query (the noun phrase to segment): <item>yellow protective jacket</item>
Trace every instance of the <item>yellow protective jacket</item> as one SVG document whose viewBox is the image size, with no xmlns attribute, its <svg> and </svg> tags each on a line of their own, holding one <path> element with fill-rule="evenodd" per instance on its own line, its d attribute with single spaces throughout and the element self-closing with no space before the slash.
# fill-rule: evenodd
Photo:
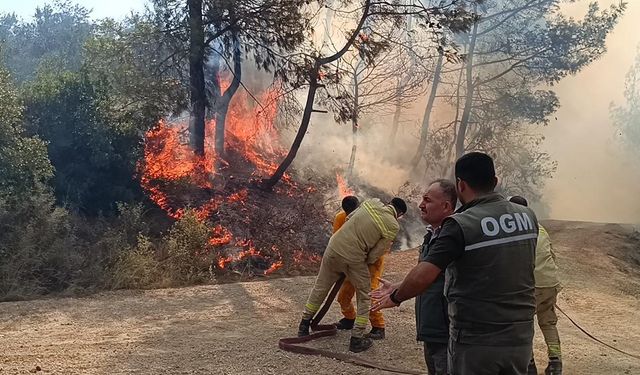
<svg viewBox="0 0 640 375">
<path fill-rule="evenodd" d="M 365 261 L 369 264 L 373 264 L 389 249 L 399 230 L 399 225 L 396 218 L 397 214 L 393 206 L 384 204 L 378 199 L 371 199 L 363 202 L 358 209 L 351 213 L 346 221 L 338 231 L 334 233 L 330 240 L 327 248 L 339 255 L 347 261 L 356 263 Z"/>
<path fill-rule="evenodd" d="M 545 288 L 558 286 L 560 283 L 558 276 L 558 268 L 556 262 L 556 258 L 551 243 L 549 235 L 546 230 L 542 225 L 539 225 L 539 231 L 536 249 L 535 268 L 534 274 L 535 278 L 535 286 L 538 288 Z"/>
</svg>

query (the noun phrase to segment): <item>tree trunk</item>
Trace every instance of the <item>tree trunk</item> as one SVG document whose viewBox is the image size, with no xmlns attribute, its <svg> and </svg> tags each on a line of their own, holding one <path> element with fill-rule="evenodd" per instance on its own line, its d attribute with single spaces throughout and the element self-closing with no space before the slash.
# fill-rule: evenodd
<svg viewBox="0 0 640 375">
<path fill-rule="evenodd" d="M 366 0 L 364 7 L 362 16 L 357 26 L 341 50 L 330 56 L 316 59 L 314 65 L 309 74 L 309 80 L 310 84 L 306 103 L 301 124 L 289 152 L 272 176 L 268 179 L 262 181 L 261 188 L 265 190 L 271 190 L 284 174 L 293 161 L 308 129 L 313 108 L 315 96 L 318 86 L 318 80 L 320 69 L 323 65 L 329 64 L 341 58 L 350 48 L 359 34 L 368 16 L 371 5 L 371 0 Z"/>
<path fill-rule="evenodd" d="M 401 101 L 402 80 L 399 80 L 396 89 L 396 98 L 395 109 L 392 122 L 392 128 L 390 136 L 391 144 L 394 146 L 397 135 L 399 128 L 400 118 L 402 110 Z"/>
<path fill-rule="evenodd" d="M 439 49 L 439 54 L 435 69 L 433 82 L 431 88 L 430 93 L 423 117 L 420 140 L 417 151 L 411 163 L 414 170 L 418 165 L 426 150 L 429 130 L 430 116 L 433 110 L 441 74 L 443 62 L 444 52 L 442 48 Z"/>
<path fill-rule="evenodd" d="M 471 114 L 471 110 L 473 103 L 475 87 L 473 76 L 473 61 L 477 35 L 478 27 L 478 23 L 476 22 L 473 27 L 472 33 L 470 36 L 469 47 L 465 64 L 466 64 L 466 80 L 465 105 L 457 134 L 456 143 L 456 160 L 464 154 L 465 148 L 465 139 Z"/>
<path fill-rule="evenodd" d="M 215 149 L 217 157 L 225 157 L 225 127 L 226 117 L 229 105 L 229 103 L 220 103 L 216 111 L 215 118 Z"/>
<path fill-rule="evenodd" d="M 267 180 L 262 181 L 261 188 L 265 190 L 271 190 L 282 177 L 295 158 L 295 157 L 309 126 L 311 115 L 313 111 L 313 107 L 315 96 L 318 86 L 317 80 L 318 78 L 320 66 L 316 64 L 310 74 L 310 85 L 300 128 L 299 128 L 293 143 L 288 154 L 271 177 Z"/>
<path fill-rule="evenodd" d="M 190 39 L 189 52 L 190 86 L 190 103 L 191 107 L 190 126 L 190 142 L 193 149 L 197 155 L 204 156 L 205 150 L 205 126 L 206 104 L 205 82 L 204 71 L 204 55 L 205 51 L 204 47 L 205 43 L 202 16 L 202 0 L 188 0 L 189 22 Z"/>
<path fill-rule="evenodd" d="M 452 180 L 455 180 L 454 172 L 453 167 L 456 160 L 452 160 L 456 143 L 458 125 L 460 113 L 461 96 L 460 95 L 463 74 L 465 70 L 461 68 L 459 72 L 456 88 L 456 110 L 454 119 L 453 130 L 453 136 L 449 145 L 448 146 L 445 158 L 445 162 L 446 168 L 443 175 L 446 176 Z"/>
<path fill-rule="evenodd" d="M 358 128 L 359 106 L 359 69 L 362 63 L 362 59 L 356 66 L 354 70 L 354 88 L 352 124 L 352 149 L 348 167 L 347 172 L 347 178 L 349 179 L 352 177 L 354 168 L 357 149 Z"/>
<path fill-rule="evenodd" d="M 229 87 L 222 95 L 216 104 L 216 118 L 215 141 L 215 149 L 218 156 L 223 157 L 225 156 L 225 140 L 226 118 L 230 103 L 233 97 L 237 91 L 240 85 L 242 74 L 242 58 L 239 39 L 237 38 L 237 34 L 234 33 L 232 37 L 234 42 L 234 52 L 233 57 L 234 65 L 233 78 Z"/>
</svg>

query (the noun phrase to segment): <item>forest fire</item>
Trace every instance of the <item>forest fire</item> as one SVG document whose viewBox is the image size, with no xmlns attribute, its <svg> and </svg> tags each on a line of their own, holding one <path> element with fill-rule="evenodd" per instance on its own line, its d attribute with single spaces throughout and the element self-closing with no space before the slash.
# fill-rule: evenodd
<svg viewBox="0 0 640 375">
<path fill-rule="evenodd" d="M 281 94 L 279 86 L 275 85 L 267 89 L 260 97 L 260 103 L 255 105 L 253 109 L 248 108 L 249 94 L 244 90 L 237 93 L 230 107 L 227 116 L 225 127 L 228 147 L 240 154 L 256 167 L 255 175 L 269 176 L 278 168 L 278 162 L 287 153 L 279 145 L 279 138 L 274 125 L 278 110 L 278 98 Z M 210 121 L 207 125 L 207 138 L 213 139 L 213 133 L 216 126 L 215 121 Z M 244 103 L 244 105 L 237 104 Z"/>
<path fill-rule="evenodd" d="M 251 219 L 247 213 L 247 202 L 251 199 L 249 189 L 240 182 L 226 185 L 225 180 L 237 180 L 236 175 L 230 175 L 231 171 L 254 179 L 267 177 L 277 169 L 278 163 L 286 153 L 279 143 L 278 134 L 274 126 L 278 110 L 279 86 L 271 86 L 258 99 L 259 103 L 252 101 L 246 91 L 240 90 L 231 102 L 225 121 L 225 141 L 227 155 L 238 155 L 253 167 L 244 174 L 240 166 L 232 165 L 218 156 L 213 149 L 216 123 L 212 119 L 206 124 L 205 141 L 207 151 L 204 157 L 196 155 L 188 144 L 186 137 L 188 126 L 185 122 L 170 124 L 162 120 L 154 129 L 147 133 L 144 151 L 144 160 L 139 166 L 141 184 L 151 199 L 169 216 L 177 220 L 183 217 L 187 209 L 193 210 L 197 218 L 203 222 L 213 222 L 209 242 L 211 246 L 218 249 L 212 254 L 219 254 L 213 262 L 219 270 L 248 270 L 250 275 L 258 274 L 269 275 L 285 266 L 285 258 L 296 264 L 317 262 L 318 258 L 301 251 L 289 257 L 284 257 L 276 245 L 266 246 L 262 241 L 259 249 L 251 238 L 244 238 L 243 234 Z M 275 190 L 290 197 L 294 196 L 297 187 L 288 174 L 282 179 L 286 187 Z M 243 217 L 235 222 L 220 222 L 220 210 L 224 207 Z"/>
<path fill-rule="evenodd" d="M 210 189 L 212 186 L 208 176 L 213 173 L 215 154 L 203 157 L 196 156 L 190 148 L 180 140 L 180 127 L 171 127 L 162 120 L 157 127 L 147 132 L 144 153 L 144 162 L 141 166 L 142 170 L 141 177 L 141 185 L 147 192 L 152 200 L 170 216 L 175 219 L 180 219 L 184 213 L 184 209 L 172 207 L 168 193 L 155 181 L 180 181 L 187 180 L 191 183 L 203 189 Z M 198 216 L 203 218 L 216 209 L 219 202 L 216 198 L 212 198 L 197 209 Z"/>
</svg>

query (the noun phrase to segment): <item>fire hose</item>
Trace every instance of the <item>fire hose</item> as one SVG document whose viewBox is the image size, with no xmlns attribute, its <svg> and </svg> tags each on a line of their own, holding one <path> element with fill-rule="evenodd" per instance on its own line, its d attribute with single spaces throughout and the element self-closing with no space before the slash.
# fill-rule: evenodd
<svg viewBox="0 0 640 375">
<path fill-rule="evenodd" d="M 278 344 L 279 348 L 285 351 L 301 354 L 321 356 L 334 359 L 364 367 L 402 374 L 413 374 L 417 375 L 425 373 L 418 371 L 401 369 L 387 365 L 379 364 L 351 354 L 307 347 L 299 344 L 302 344 L 323 337 L 333 336 L 337 334 L 337 327 L 333 324 L 320 324 L 320 323 L 336 296 L 345 278 L 344 273 L 334 285 L 323 305 L 313 318 L 311 322 L 311 328 L 313 332 L 309 336 L 284 338 L 280 339 Z"/>
<path fill-rule="evenodd" d="M 594 341 L 615 351 L 635 359 L 640 359 L 640 355 L 632 354 L 624 351 L 604 342 L 593 335 L 584 329 L 556 304 L 555 307 L 578 329 L 588 337 Z"/>
<path fill-rule="evenodd" d="M 299 344 L 305 343 L 319 338 L 337 335 L 337 329 L 334 324 L 322 325 L 320 323 L 336 296 L 346 276 L 342 275 L 339 280 L 335 283 L 324 304 L 312 319 L 311 324 L 312 334 L 302 337 L 297 337 L 283 338 L 279 340 L 279 348 L 285 351 L 301 354 L 321 356 L 338 360 L 369 368 L 384 370 L 390 372 L 404 374 L 423 374 L 423 372 L 399 369 L 394 367 L 379 364 L 354 355 L 326 350 L 307 347 Z M 604 342 L 593 335 L 583 328 L 556 304 L 555 307 L 578 329 L 588 337 L 594 341 L 615 351 L 635 359 L 640 359 L 639 355 L 629 353 Z"/>
</svg>

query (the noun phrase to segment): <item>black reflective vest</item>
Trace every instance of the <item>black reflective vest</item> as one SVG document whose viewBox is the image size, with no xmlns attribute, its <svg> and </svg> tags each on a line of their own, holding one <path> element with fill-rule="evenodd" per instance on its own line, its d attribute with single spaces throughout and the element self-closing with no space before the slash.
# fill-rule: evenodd
<svg viewBox="0 0 640 375">
<path fill-rule="evenodd" d="M 492 194 L 473 201 L 462 207 L 451 218 L 459 224 L 463 232 L 465 249 L 464 254 L 447 266 L 445 291 L 449 304 L 449 316 L 451 320 L 451 339 L 460 343 L 499 346 L 524 345 L 532 342 L 534 333 L 533 320 L 535 309 L 534 289 L 535 291 L 534 270 L 535 250 L 538 232 L 538 223 L 534 212 L 526 207 L 511 203 L 498 194 Z"/>
</svg>

